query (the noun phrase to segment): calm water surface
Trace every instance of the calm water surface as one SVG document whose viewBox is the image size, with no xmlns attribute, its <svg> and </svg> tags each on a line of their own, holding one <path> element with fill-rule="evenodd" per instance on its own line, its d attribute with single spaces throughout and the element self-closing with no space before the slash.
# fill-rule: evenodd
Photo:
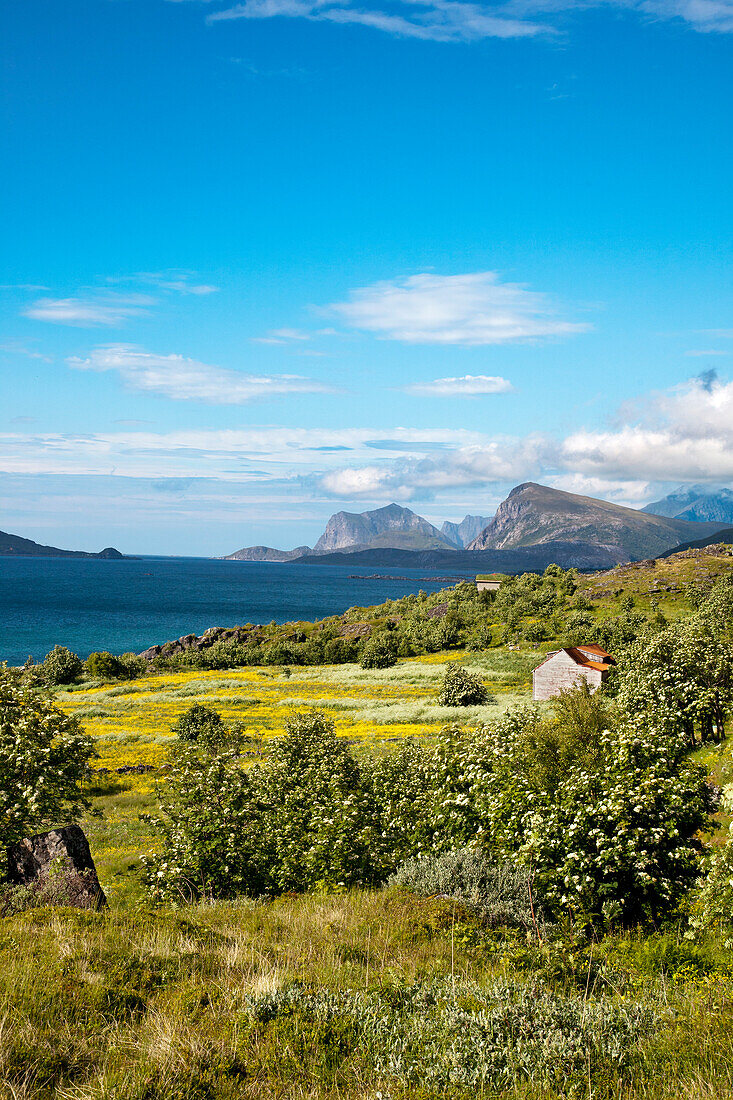
<svg viewBox="0 0 733 1100">
<path fill-rule="evenodd" d="M 146 558 L 118 561 L 79 559 L 8 557 L 0 560 L 0 661 L 21 664 L 30 653 L 38 661 L 56 644 L 64 644 L 84 658 L 94 650 L 137 651 L 188 633 L 200 634 L 210 626 L 309 620 L 342 612 L 352 606 L 365 606 L 421 590 L 434 591 L 450 582 L 434 579 L 447 571 L 339 566 L 309 566 L 287 563 L 251 563 L 190 558 Z M 385 575 L 379 579 L 368 579 L 375 572 Z"/>
</svg>

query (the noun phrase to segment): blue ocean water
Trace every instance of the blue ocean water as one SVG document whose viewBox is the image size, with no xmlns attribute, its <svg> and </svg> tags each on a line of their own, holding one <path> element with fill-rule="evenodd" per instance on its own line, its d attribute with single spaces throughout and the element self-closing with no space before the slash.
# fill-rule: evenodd
<svg viewBox="0 0 733 1100">
<path fill-rule="evenodd" d="M 19 665 L 30 655 L 38 661 L 56 644 L 65 645 L 83 657 L 98 649 L 114 652 L 138 651 L 188 633 L 201 633 L 209 627 L 315 619 L 423 590 L 431 592 L 447 585 L 445 571 L 341 566 L 307 566 L 294 563 L 255 563 L 189 558 L 147 558 L 123 560 L 6 557 L 0 560 L 0 660 Z M 377 571 L 380 579 L 370 578 Z"/>
</svg>

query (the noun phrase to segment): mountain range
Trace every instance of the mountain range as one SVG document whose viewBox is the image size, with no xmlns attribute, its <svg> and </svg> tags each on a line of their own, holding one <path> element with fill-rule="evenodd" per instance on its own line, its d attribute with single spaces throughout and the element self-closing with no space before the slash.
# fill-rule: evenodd
<svg viewBox="0 0 733 1100">
<path fill-rule="evenodd" d="M 692 521 L 710 521 L 733 525 L 733 490 L 723 487 L 715 487 L 697 485 L 688 487 L 682 486 L 664 498 L 645 506 L 642 511 L 653 514 Z"/>
<path fill-rule="evenodd" d="M 703 522 L 642 511 L 532 483 L 525 483 L 514 488 L 492 518 L 469 515 L 459 524 L 447 522 L 439 529 L 409 509 L 395 504 L 362 513 L 339 512 L 332 516 L 314 547 L 283 551 L 261 546 L 245 548 L 228 557 L 237 560 L 264 561 L 361 561 L 373 564 L 397 564 L 394 551 L 413 552 L 417 566 L 426 567 L 433 561 L 438 568 L 452 563 L 459 568 L 457 554 L 468 563 L 487 567 L 489 562 L 471 556 L 480 552 L 519 551 L 538 546 L 552 547 L 567 560 L 574 546 L 580 568 L 606 567 L 594 563 L 599 560 L 616 563 L 653 557 L 684 542 L 711 535 L 728 525 L 725 521 Z M 409 564 L 402 552 L 400 564 Z"/>
</svg>

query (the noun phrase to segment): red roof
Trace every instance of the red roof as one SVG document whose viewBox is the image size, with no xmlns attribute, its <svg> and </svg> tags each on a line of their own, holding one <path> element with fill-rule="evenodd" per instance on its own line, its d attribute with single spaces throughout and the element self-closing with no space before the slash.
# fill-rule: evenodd
<svg viewBox="0 0 733 1100">
<path fill-rule="evenodd" d="M 560 652 L 564 652 L 578 665 L 595 669 L 601 671 L 607 671 L 616 663 L 613 657 L 597 644 L 591 644 L 574 647 L 569 647 L 548 653 L 544 660 L 536 667 L 535 671 Z M 598 661 L 591 658 L 598 657 Z"/>
</svg>

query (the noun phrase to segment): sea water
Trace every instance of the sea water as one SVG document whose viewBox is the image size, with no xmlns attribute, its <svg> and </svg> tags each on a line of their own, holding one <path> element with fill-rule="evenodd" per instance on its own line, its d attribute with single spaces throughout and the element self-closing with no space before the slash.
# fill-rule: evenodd
<svg viewBox="0 0 733 1100">
<path fill-rule="evenodd" d="M 400 568 L 376 568 L 340 565 L 306 565 L 294 563 L 257 563 L 191 558 L 151 558 L 118 560 L 12 557 L 0 558 L 0 661 L 20 665 L 29 655 L 39 661 L 56 644 L 64 645 L 84 658 L 92 651 L 135 652 L 189 633 L 200 634 L 209 627 L 316 619 L 343 612 L 353 606 L 367 606 L 423 590 L 434 591 L 459 579 L 459 572 L 446 579 L 446 572 Z"/>
</svg>

